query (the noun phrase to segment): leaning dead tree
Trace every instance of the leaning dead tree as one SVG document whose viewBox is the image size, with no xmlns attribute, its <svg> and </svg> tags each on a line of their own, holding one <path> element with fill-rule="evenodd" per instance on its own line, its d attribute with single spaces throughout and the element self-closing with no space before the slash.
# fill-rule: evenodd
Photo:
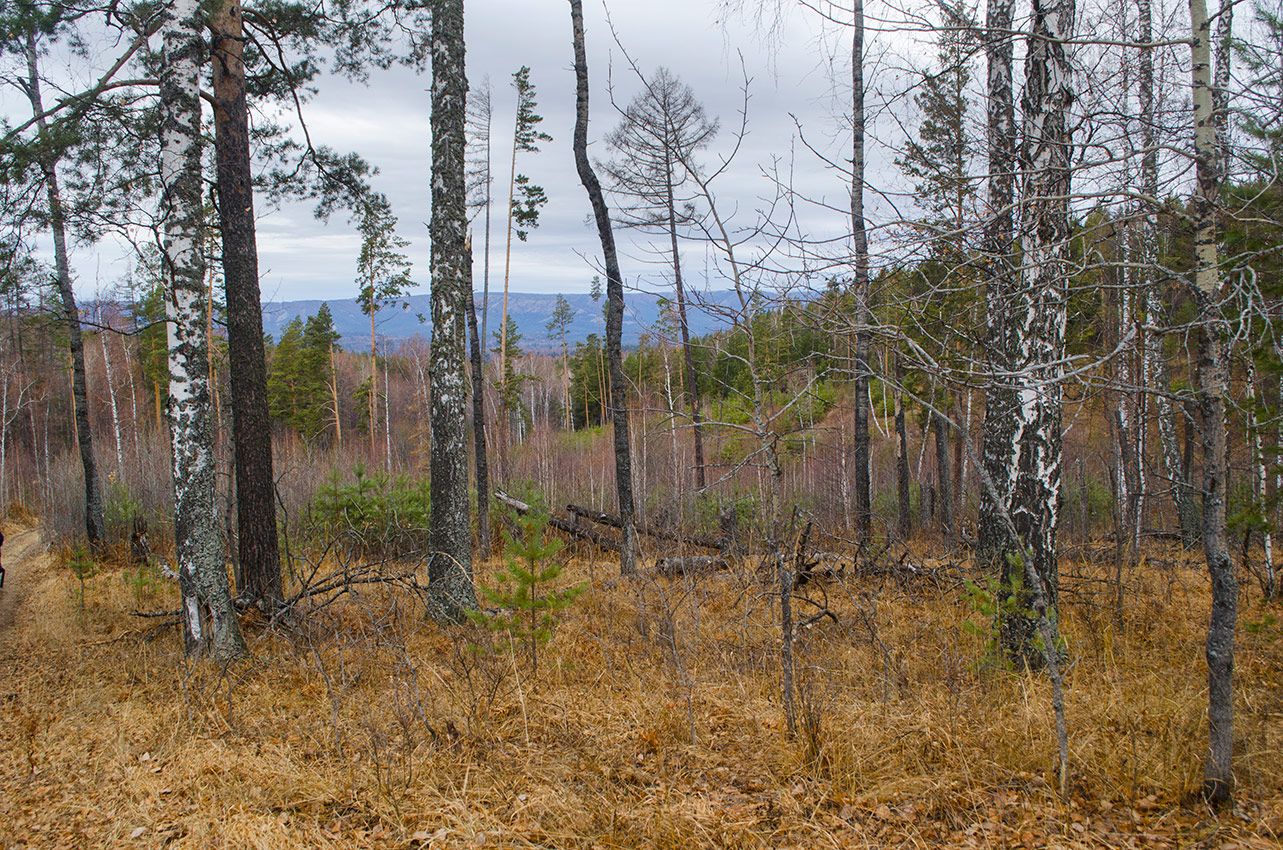
<svg viewBox="0 0 1283 850">
<path fill-rule="evenodd" d="M 589 115 L 589 87 L 581 0 L 570 0 L 577 86 L 576 117 L 573 145 L 578 174 L 589 196 L 602 247 L 607 281 L 608 307 L 606 329 L 606 341 L 608 353 L 616 480 L 620 516 L 622 520 L 621 574 L 630 575 L 636 571 L 637 543 L 634 522 L 635 513 L 632 484 L 629 420 L 626 395 L 627 383 L 623 374 L 621 344 L 624 305 L 622 280 L 609 213 L 600 184 L 587 156 L 587 135 Z"/>
</svg>

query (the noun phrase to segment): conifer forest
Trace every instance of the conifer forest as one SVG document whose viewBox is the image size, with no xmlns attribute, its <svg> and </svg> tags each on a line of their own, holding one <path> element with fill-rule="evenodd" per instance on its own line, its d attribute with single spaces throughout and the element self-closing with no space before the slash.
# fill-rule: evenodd
<svg viewBox="0 0 1283 850">
<path fill-rule="evenodd" d="M 1283 341 L 1283 7 L 1278 0 L 590 0 L 2 0 L 0 31 L 0 847 L 604 848 L 1269 848 L 1283 837 Z"/>
</svg>

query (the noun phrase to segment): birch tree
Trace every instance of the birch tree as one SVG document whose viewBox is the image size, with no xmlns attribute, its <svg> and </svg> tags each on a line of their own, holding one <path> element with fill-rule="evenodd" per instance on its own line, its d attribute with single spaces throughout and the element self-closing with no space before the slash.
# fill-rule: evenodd
<svg viewBox="0 0 1283 850">
<path fill-rule="evenodd" d="M 430 536 L 429 589 L 437 618 L 458 621 L 466 610 L 476 609 L 471 558 L 465 418 L 465 317 L 471 279 L 466 238 L 465 150 L 466 146 L 465 107 L 467 89 L 463 0 L 434 0 L 432 18 L 432 61 L 431 122 L 432 134 L 431 301 L 432 315 Z"/>
<path fill-rule="evenodd" d="M 1212 36 L 1205 0 L 1190 0 L 1191 62 L 1196 190 L 1191 200 L 1191 214 L 1195 228 L 1195 265 L 1192 281 L 1200 335 L 1198 400 L 1202 415 L 1203 479 L 1202 540 L 1212 586 L 1212 607 L 1205 648 L 1208 667 L 1208 710 L 1209 740 L 1204 772 L 1204 793 L 1212 802 L 1223 803 L 1232 796 L 1234 631 L 1237 617 L 1237 580 L 1227 547 L 1225 459 L 1227 442 L 1225 401 L 1228 390 L 1225 322 L 1221 314 L 1221 286 L 1215 213 L 1221 185 L 1212 78 L 1211 49 Z"/>
<path fill-rule="evenodd" d="M 1010 513 L 1017 539 L 1002 549 L 1004 569 L 1020 571 L 1025 587 L 1016 595 L 1022 609 L 1042 604 L 1055 632 L 1058 577 L 1057 536 L 1062 467 L 1061 419 L 1067 310 L 1067 272 L 1072 156 L 1069 109 L 1073 96 L 1068 40 L 1073 37 L 1074 0 L 1035 0 L 1026 57 L 1023 111 L 1020 264 L 1018 288 L 1010 301 L 1010 351 L 1016 401 L 1012 445 L 1013 469 Z M 1034 622 L 1023 615 L 1005 617 L 1002 626 L 1007 653 L 1029 666 L 1038 666 L 1055 647 L 1033 647 Z M 1034 600 L 1033 584 L 1042 584 L 1044 600 Z M 1015 577 L 1008 572 L 1006 585 L 1011 586 Z"/>
<path fill-rule="evenodd" d="M 981 489 L 978 530 L 979 558 L 998 567 L 1005 587 L 1012 585 L 1010 567 L 1004 556 L 1006 529 L 1004 519 L 1009 511 L 1015 476 L 1016 398 L 1010 374 L 1012 366 L 1009 309 L 1014 287 L 1014 201 L 1016 137 L 1013 78 L 1013 36 L 1014 0 L 988 0 L 985 35 L 987 70 L 987 110 L 988 206 L 983 236 L 986 283 L 986 360 L 985 415 L 983 430 L 982 466 L 991 485 Z"/>
<path fill-rule="evenodd" d="M 231 602 L 215 510 L 215 457 L 212 439 L 205 314 L 204 262 L 200 246 L 201 199 L 200 184 L 201 146 L 201 111 L 198 73 L 203 51 L 199 4 L 194 0 L 176 0 L 162 8 L 163 59 L 160 76 L 161 128 L 161 214 L 164 231 L 164 263 L 169 286 L 166 300 L 169 332 L 169 394 L 168 415 L 172 441 L 176 548 L 187 651 L 208 654 L 223 662 L 246 652 Z"/>
</svg>

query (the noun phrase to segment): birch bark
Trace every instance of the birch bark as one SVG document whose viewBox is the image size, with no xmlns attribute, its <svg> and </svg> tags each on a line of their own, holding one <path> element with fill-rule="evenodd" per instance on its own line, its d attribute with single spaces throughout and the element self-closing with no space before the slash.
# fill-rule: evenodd
<svg viewBox="0 0 1283 850">
<path fill-rule="evenodd" d="M 1043 606 L 1053 637 L 1056 632 L 1058 584 L 1057 538 L 1059 501 L 1062 476 L 1061 411 L 1067 313 L 1066 290 L 1072 148 L 1069 111 L 1073 96 L 1068 40 L 1073 36 L 1075 0 L 1035 0 L 1027 51 L 1023 114 L 1020 283 L 1012 301 L 1011 350 L 1015 380 L 1014 485 L 1011 496 L 1011 518 L 1026 555 L 1018 563 L 1026 578 L 1021 608 Z M 1004 645 L 1011 656 L 1029 666 L 1040 666 L 1054 648 L 1033 646 L 1034 622 L 1027 617 L 1007 617 L 1003 624 Z M 1031 596 L 1034 584 L 1042 585 L 1044 597 L 1039 604 Z"/>
<path fill-rule="evenodd" d="M 1237 581 L 1227 548 L 1226 531 L 1225 451 L 1226 441 L 1225 397 L 1228 387 L 1226 364 L 1226 334 L 1220 310 L 1221 286 L 1215 216 L 1215 206 L 1221 185 L 1211 63 L 1211 32 L 1205 0 L 1190 0 L 1192 97 L 1194 110 L 1194 154 L 1197 189 L 1191 201 L 1191 212 L 1195 225 L 1195 265 L 1192 290 L 1197 304 L 1200 336 L 1198 399 L 1202 414 L 1203 482 L 1202 530 L 1204 553 L 1212 583 L 1212 608 L 1205 647 L 1209 687 L 1209 741 L 1204 773 L 1204 794 L 1214 803 L 1229 801 L 1234 789 L 1232 769 L 1233 739 L 1233 666 L 1234 632 L 1237 615 Z"/>
<path fill-rule="evenodd" d="M 455 620 L 477 605 L 472 570 L 465 429 L 465 317 L 470 274 L 467 268 L 465 166 L 466 131 L 465 106 L 467 87 L 465 56 L 463 0 L 434 0 L 432 20 L 432 129 L 431 306 L 432 310 L 430 540 L 430 593 L 438 618 Z"/>
<path fill-rule="evenodd" d="M 198 0 L 175 0 L 162 10 L 163 60 L 160 73 L 161 123 L 161 212 L 164 225 L 164 264 L 169 286 L 166 299 L 169 349 L 169 422 L 171 431 L 176 545 L 185 637 L 188 651 L 227 661 L 246 652 L 231 602 L 215 510 L 215 458 L 212 438 L 205 314 L 204 262 L 200 248 L 201 199 L 200 168 L 201 111 L 198 72 L 203 50 Z"/>
</svg>

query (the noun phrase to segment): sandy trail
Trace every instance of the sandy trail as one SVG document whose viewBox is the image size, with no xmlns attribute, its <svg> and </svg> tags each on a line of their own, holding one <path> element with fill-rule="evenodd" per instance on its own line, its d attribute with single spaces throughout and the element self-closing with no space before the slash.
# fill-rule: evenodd
<svg viewBox="0 0 1283 850">
<path fill-rule="evenodd" d="M 4 588 L 0 588 L 0 639 L 6 637 L 24 597 L 37 580 L 37 563 L 43 547 L 37 528 L 11 525 L 6 530 L 2 556 L 6 572 Z"/>
</svg>

